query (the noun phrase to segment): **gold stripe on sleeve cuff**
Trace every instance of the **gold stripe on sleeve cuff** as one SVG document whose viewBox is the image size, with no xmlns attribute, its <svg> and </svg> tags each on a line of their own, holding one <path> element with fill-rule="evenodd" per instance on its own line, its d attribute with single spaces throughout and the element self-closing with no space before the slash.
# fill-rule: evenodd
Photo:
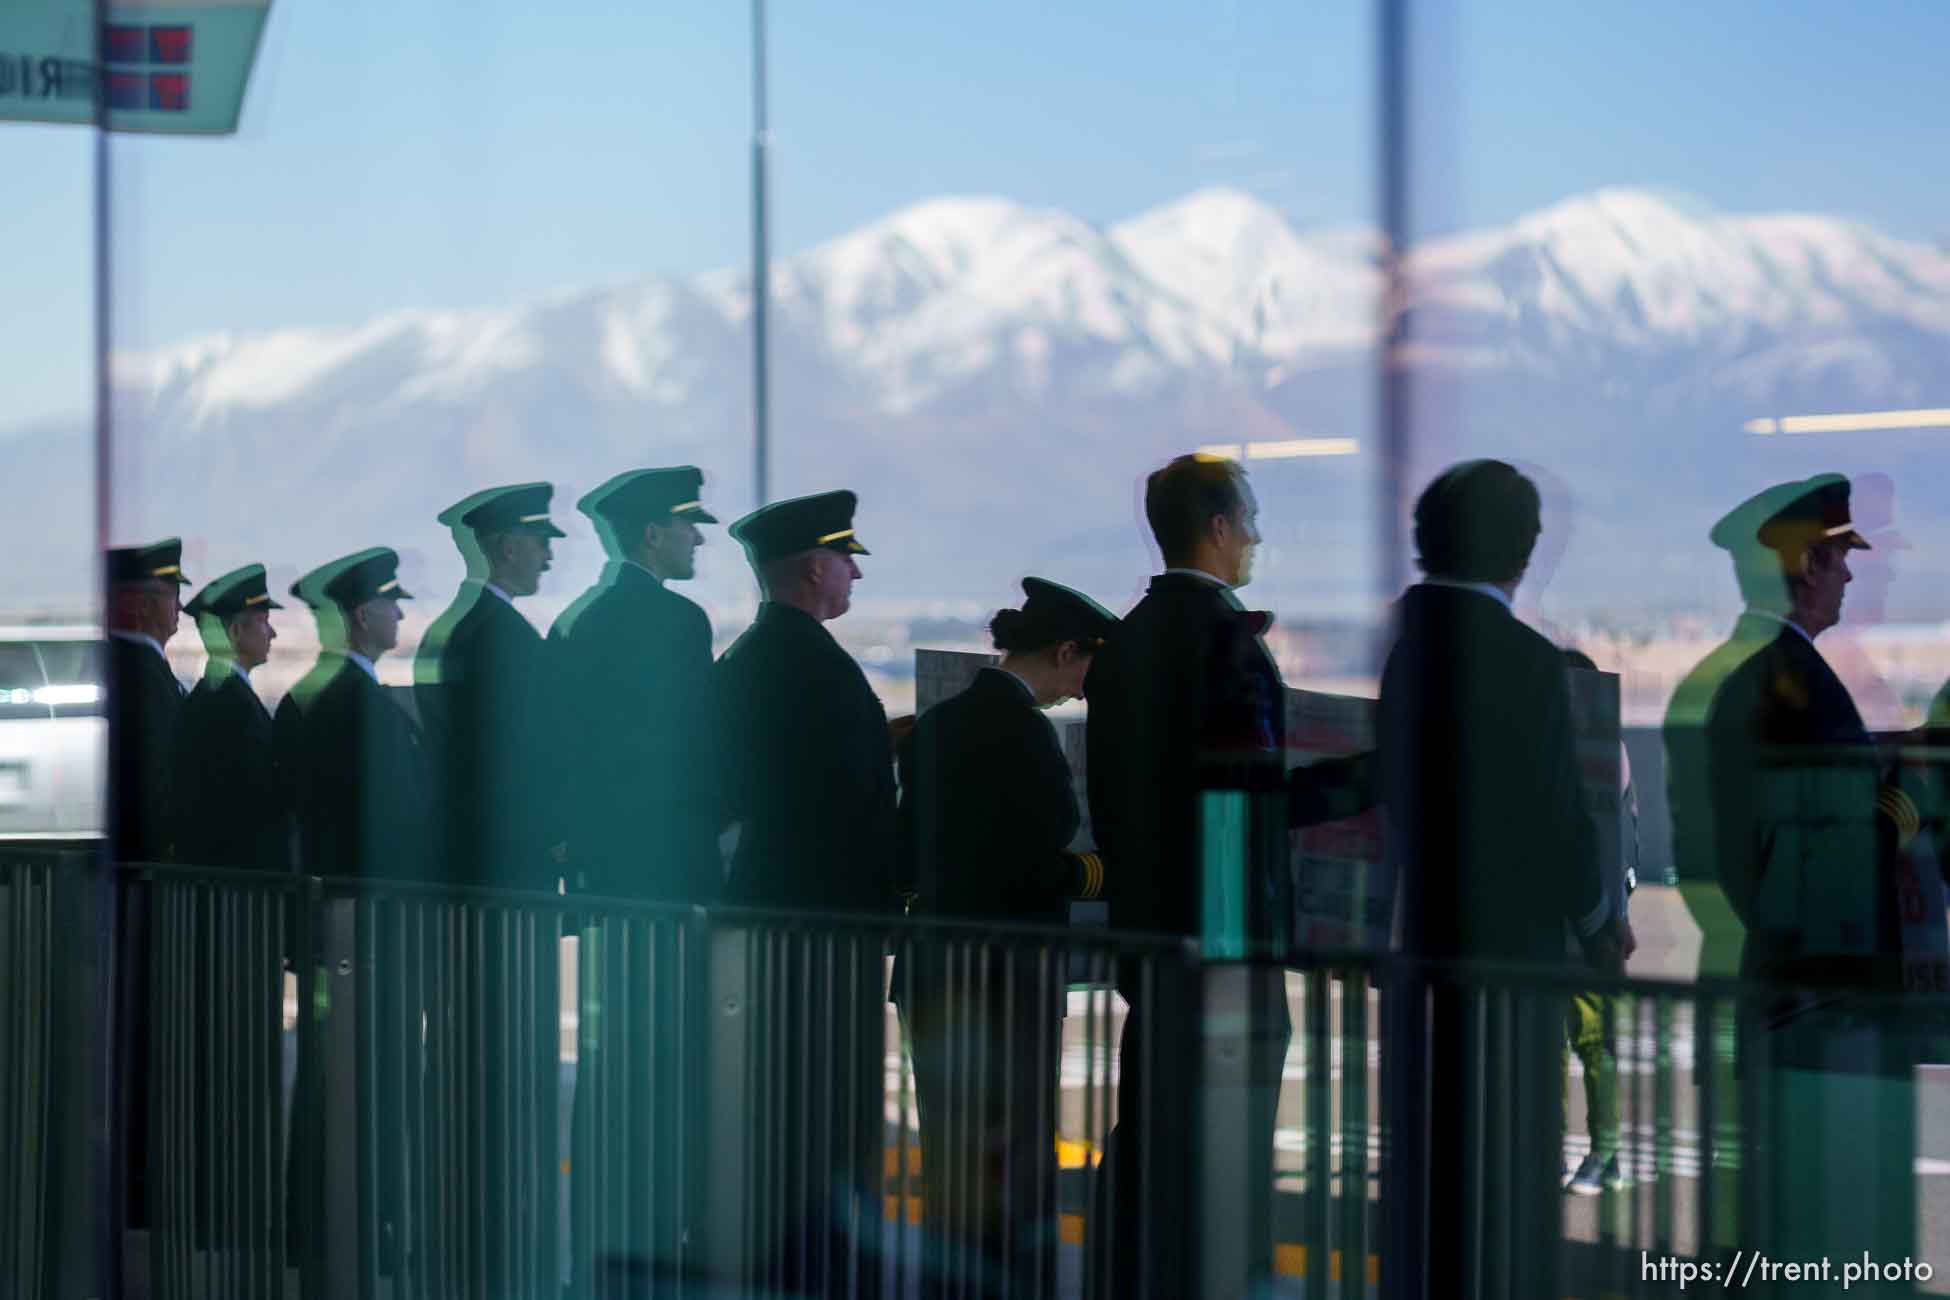
<svg viewBox="0 0 1950 1300">
<path fill-rule="evenodd" d="M 1083 868 L 1083 879 L 1080 897 L 1086 899 L 1096 898 L 1100 895 L 1104 882 L 1104 871 L 1101 857 L 1092 851 L 1077 855 Z"/>
<path fill-rule="evenodd" d="M 1898 834 L 1899 844 L 1905 847 L 1921 829 L 1921 817 L 1913 801 L 1907 793 L 1901 789 L 1885 787 L 1878 795 L 1878 809 L 1891 820 Z"/>
</svg>

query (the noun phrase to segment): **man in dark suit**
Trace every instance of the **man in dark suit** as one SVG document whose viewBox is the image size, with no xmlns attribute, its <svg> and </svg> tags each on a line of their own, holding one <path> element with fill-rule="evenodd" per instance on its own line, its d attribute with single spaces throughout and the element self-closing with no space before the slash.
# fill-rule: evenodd
<svg viewBox="0 0 1950 1300">
<path fill-rule="evenodd" d="M 1562 963 L 1567 922 L 1585 937 L 1619 922 L 1600 881 L 1596 830 L 1583 804 L 1563 653 L 1516 618 L 1509 607 L 1541 528 L 1539 500 L 1531 481 L 1502 461 L 1475 461 L 1456 466 L 1430 486 L 1417 504 L 1414 533 L 1425 580 L 1404 594 L 1382 684 L 1379 717 L 1391 853 L 1401 868 L 1407 948 L 1429 958 Z"/>
<path fill-rule="evenodd" d="M 267 661 L 276 635 L 269 613 L 283 607 L 268 595 L 264 566 L 252 564 L 226 574 L 208 584 L 184 609 L 195 617 L 209 657 L 204 676 L 184 702 L 176 731 L 175 777 L 178 857 L 202 865 L 285 871 L 291 866 L 288 813 L 274 761 L 272 719 L 252 685 L 249 673 Z"/>
<path fill-rule="evenodd" d="M 875 913 L 892 909 L 895 806 L 892 759 L 886 714 L 861 669 L 822 625 L 849 610 L 851 587 L 861 576 L 855 557 L 868 553 L 853 533 L 854 493 L 841 491 L 776 503 L 735 522 L 730 533 L 744 545 L 765 594 L 754 623 L 719 659 L 716 678 L 726 719 L 728 819 L 741 827 L 726 889 L 729 900 L 753 906 Z"/>
<path fill-rule="evenodd" d="M 180 624 L 180 589 L 189 582 L 181 570 L 181 541 L 173 538 L 147 546 L 113 549 L 105 557 L 108 586 L 106 614 L 110 768 L 111 852 L 116 862 L 163 862 L 173 859 L 171 773 L 175 728 L 184 694 L 162 650 Z M 126 1014 L 123 1024 L 123 1059 L 128 1062 L 117 1111 L 127 1139 L 126 1200 L 129 1227 L 149 1227 L 148 1167 L 149 917 L 145 894 L 133 889 L 123 895 L 118 978 Z"/>
<path fill-rule="evenodd" d="M 337 560 L 306 573 L 289 586 L 289 594 L 312 611 L 320 650 L 311 667 L 287 690 L 274 712 L 272 722 L 272 748 L 276 781 L 288 817 L 293 859 L 301 872 L 315 872 L 301 831 L 302 811 L 306 806 L 305 780 L 306 752 L 303 737 L 303 714 L 305 706 L 336 674 L 346 650 L 344 613 L 324 592 L 324 586 L 347 561 Z"/>
<path fill-rule="evenodd" d="M 428 785 L 424 747 L 417 725 L 380 684 L 375 661 L 397 646 L 402 600 L 411 598 L 397 580 L 398 555 L 388 548 L 373 548 L 340 561 L 323 591 L 344 621 L 345 646 L 308 700 L 302 700 L 305 803 L 303 810 L 308 870 L 317 874 L 422 879 L 429 878 Z"/>
<path fill-rule="evenodd" d="M 415 880 L 432 878 L 432 834 L 427 825 L 429 780 L 420 729 L 377 675 L 376 661 L 397 646 L 402 600 L 412 598 L 397 579 L 398 555 L 389 548 L 371 548 L 331 563 L 319 589 L 343 630 L 343 649 L 312 674 L 317 684 L 301 702 L 303 830 L 306 871 L 323 875 Z M 421 1084 L 418 1024 L 426 1010 L 397 972 L 412 935 L 398 935 L 399 908 L 382 896 L 369 910 L 361 909 L 357 939 L 363 966 L 375 972 L 360 1010 L 360 1032 L 375 1043 L 374 1071 L 360 1080 L 360 1167 L 363 1194 L 375 1196 L 377 1235 L 361 1233 L 362 1267 L 396 1271 L 408 1254 L 424 1259 L 406 1240 L 407 1221 L 401 1198 L 410 1177 L 418 1187 L 439 1173 L 406 1163 L 418 1110 L 413 1099 Z M 303 1150 L 319 1154 L 315 1132 L 298 1132 L 292 1140 Z M 299 1089 L 309 1093 L 317 1077 L 301 1057 Z"/>
<path fill-rule="evenodd" d="M 183 1035 L 189 1070 L 169 1082 L 208 1107 L 195 1112 L 209 1119 L 185 1154 L 193 1170 L 188 1203 L 177 1221 L 194 1221 L 198 1242 L 241 1249 L 261 1248 L 275 1219 L 263 1172 L 281 1164 L 280 1079 L 284 963 L 290 936 L 281 930 L 266 944 L 261 927 L 276 916 L 280 890 L 243 892 L 228 936 L 214 927 L 214 916 L 199 908 L 176 910 L 168 917 L 192 955 L 163 976 L 170 996 L 193 1005 L 224 1009 L 219 1018 L 192 1016 Z M 174 805 L 177 854 L 186 863 L 283 874 L 290 869 L 289 819 L 273 763 L 272 718 L 254 691 L 249 673 L 267 661 L 275 634 L 269 612 L 282 607 L 268 594 L 264 567 L 253 563 L 215 578 L 184 607 L 194 618 L 209 657 L 204 676 L 186 699 L 176 728 Z"/>
<path fill-rule="evenodd" d="M 855 493 L 838 491 L 772 504 L 736 522 L 730 531 L 744 546 L 765 595 L 754 623 L 724 654 L 715 670 L 726 723 L 727 814 L 739 834 L 726 891 L 729 900 L 752 907 L 882 915 L 895 907 L 895 806 L 892 756 L 886 715 L 860 668 L 822 625 L 846 613 L 862 547 L 854 531 Z M 762 1209 L 759 1229 L 771 1270 L 753 1284 L 813 1290 L 845 1286 L 850 1269 L 857 1269 L 862 1294 L 877 1293 L 881 1263 L 866 1239 L 877 1234 L 884 1024 L 882 943 L 872 929 L 850 933 L 828 929 L 831 939 L 780 933 L 767 949 L 789 964 L 771 975 L 788 994 L 757 1009 L 779 1068 L 772 1074 L 796 1106 L 758 1107 L 756 1142 L 769 1147 L 783 1172 L 777 1199 Z"/>
<path fill-rule="evenodd" d="M 719 522 L 700 502 L 703 474 L 693 466 L 627 471 L 583 496 L 577 507 L 594 521 L 610 558 L 600 580 L 557 619 L 549 635 L 555 673 L 575 687 L 564 718 L 577 738 L 570 861 L 576 888 L 600 894 L 699 903 L 714 902 L 721 892 L 718 718 L 712 669 L 712 630 L 704 610 L 669 587 L 696 576 L 695 552 L 705 541 L 699 525 Z"/>
<path fill-rule="evenodd" d="M 1424 1044 L 1417 1016 L 1392 1015 L 1405 1061 L 1429 1061 L 1426 1071 L 1412 1064 L 1396 1080 L 1416 1098 L 1393 1099 L 1402 1170 L 1428 1169 L 1431 1204 L 1450 1207 L 1427 1218 L 1425 1238 L 1402 1241 L 1403 1267 L 1438 1279 L 1516 1276 L 1519 1294 L 1544 1286 L 1550 1252 L 1537 1248 L 1538 1233 L 1555 1232 L 1562 1138 L 1559 1065 L 1565 1010 L 1562 998 L 1521 988 L 1510 1000 L 1488 998 L 1453 962 L 1563 964 L 1569 932 L 1583 939 L 1595 965 L 1615 973 L 1624 922 L 1602 880 L 1597 833 L 1583 802 L 1564 658 L 1548 640 L 1516 619 L 1510 606 L 1541 531 L 1541 502 L 1533 482 L 1506 463 L 1484 459 L 1455 466 L 1424 491 L 1415 509 L 1415 542 L 1426 579 L 1405 593 L 1382 681 L 1378 719 L 1389 855 L 1399 874 L 1402 945 L 1407 954 L 1444 965 L 1391 1001 L 1391 1010 L 1432 998 L 1433 1043 Z M 1469 1194 L 1471 1179 L 1511 1170 L 1507 1192 L 1495 1206 Z M 1487 1171 L 1468 1164 L 1471 1125 L 1476 1126 Z M 1425 1157 L 1419 1117 L 1425 1105 L 1430 1117 Z M 1513 1126 L 1497 1124 L 1505 1100 L 1517 1118 Z"/>
<path fill-rule="evenodd" d="M 710 622 L 703 610 L 667 585 L 693 578 L 702 525 L 718 522 L 701 502 L 703 474 L 693 466 L 628 470 L 589 492 L 577 505 L 594 522 L 610 559 L 599 581 L 556 620 L 549 636 L 553 672 L 566 684 L 561 723 L 577 740 L 562 752 L 572 777 L 567 801 L 568 875 L 576 893 L 707 905 L 720 895 L 719 742 Z M 702 1096 L 696 1046 L 683 1040 L 680 996 L 703 971 L 674 914 L 605 911 L 584 921 L 579 947 L 581 1008 L 574 1108 L 572 1216 L 577 1284 L 592 1295 L 630 1295 L 625 1278 L 681 1272 L 691 1173 L 678 1158 L 695 1118 L 681 1103 Z M 602 1116 L 631 1116 L 627 1125 L 603 1124 Z"/>
<path fill-rule="evenodd" d="M 1109 1162 L 1116 1228 L 1113 1252 L 1099 1256 L 1097 1282 L 1104 1294 L 1126 1294 L 1145 1276 L 1156 1295 L 1262 1286 L 1272 1271 L 1271 1197 L 1274 1120 L 1290 1025 L 1279 961 L 1290 939 L 1294 897 L 1287 838 L 1290 827 L 1354 815 L 1370 803 L 1367 756 L 1285 770 L 1285 686 L 1261 639 L 1271 616 L 1245 610 L 1231 592 L 1249 581 L 1258 542 L 1257 502 L 1242 467 L 1224 458 L 1187 454 L 1152 474 L 1146 484 L 1145 513 L 1166 565 L 1095 658 L 1089 682 L 1088 779 L 1092 827 L 1107 864 L 1111 924 L 1120 928 L 1198 937 L 1210 964 L 1194 970 L 1159 957 L 1148 970 L 1120 971 L 1120 990 L 1131 1007 L 1120 1052 L 1119 1123 L 1112 1134 Z M 1202 1144 L 1191 1123 L 1202 1098 L 1222 1097 L 1244 1124 L 1242 1163 L 1222 1172 L 1195 1161 Z M 1177 1222 L 1186 1206 L 1220 1194 L 1239 1210 L 1240 1246 L 1198 1254 Z M 1243 1062 L 1234 1078 L 1201 1077 L 1201 1063 L 1214 1036 L 1231 1040 L 1214 1055 Z M 1180 1050 L 1185 1027 L 1197 1024 L 1208 1038 L 1198 1051 Z M 1229 1180 L 1225 1189 L 1200 1178 L 1203 1171 Z"/>
<path fill-rule="evenodd" d="M 189 583 L 181 568 L 181 541 L 173 538 L 147 546 L 111 550 L 107 556 L 108 596 L 107 610 L 110 740 L 114 823 L 112 833 L 113 854 L 120 861 L 166 861 L 172 858 L 171 772 L 175 732 L 184 692 L 168 663 L 163 647 L 180 626 L 181 588 Z"/>
<path fill-rule="evenodd" d="M 429 742 L 444 829 L 444 853 L 453 883 L 556 891 L 559 870 L 549 850 L 556 844 L 552 790 L 539 779 L 554 770 L 549 746 L 552 678 L 542 636 L 512 602 L 536 593 L 552 559 L 551 540 L 565 535 L 548 518 L 551 484 L 529 483 L 477 492 L 442 514 L 468 563 L 470 579 L 430 629 L 415 659 L 415 695 Z"/>
<path fill-rule="evenodd" d="M 565 535 L 548 517 L 554 488 L 544 481 L 483 489 L 441 514 L 467 562 L 469 579 L 427 634 L 417 654 L 415 696 L 428 737 L 447 877 L 452 883 L 559 894 L 558 764 L 553 706 L 556 681 L 543 637 L 513 602 L 534 595 L 552 562 L 552 541 Z M 461 1020 L 480 1025 L 479 1061 L 466 1063 L 462 1084 L 473 1111 L 490 1117 L 482 1157 L 487 1167 L 509 1171 L 468 1188 L 472 1217 L 489 1240 L 480 1286 L 493 1295 L 541 1285 L 556 1273 L 555 1228 L 558 1178 L 559 959 L 563 917 L 551 908 L 483 908 L 481 927 L 463 942 L 460 971 L 471 1002 L 461 1003 Z M 535 1024 L 523 1026 L 523 1007 L 535 1009 Z"/>
</svg>

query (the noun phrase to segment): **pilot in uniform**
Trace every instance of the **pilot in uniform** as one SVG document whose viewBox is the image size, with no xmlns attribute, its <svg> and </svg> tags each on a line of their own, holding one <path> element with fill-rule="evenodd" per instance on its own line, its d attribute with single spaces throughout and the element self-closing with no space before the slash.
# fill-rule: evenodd
<svg viewBox="0 0 1950 1300">
<path fill-rule="evenodd" d="M 823 626 L 846 612 L 864 548 L 854 533 L 855 494 L 837 491 L 775 503 L 733 523 L 730 534 L 743 544 L 764 593 L 755 621 L 721 657 L 715 671 L 725 724 L 726 815 L 738 833 L 727 885 L 728 902 L 777 911 L 886 915 L 896 907 L 894 772 L 887 717 L 861 669 Z M 753 1224 L 764 1271 L 754 1285 L 877 1295 L 882 1264 L 869 1240 L 879 1235 L 885 996 L 882 938 L 869 924 L 849 932 L 824 922 L 817 932 L 754 929 L 762 978 L 784 996 L 753 1000 L 754 1028 L 773 1064 L 766 1085 L 782 1095 L 756 1097 L 754 1140 L 781 1175 Z"/>
</svg>

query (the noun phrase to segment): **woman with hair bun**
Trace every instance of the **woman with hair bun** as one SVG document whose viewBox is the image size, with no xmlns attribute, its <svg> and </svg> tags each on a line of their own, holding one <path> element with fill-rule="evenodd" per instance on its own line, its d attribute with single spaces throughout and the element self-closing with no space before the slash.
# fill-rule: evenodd
<svg viewBox="0 0 1950 1300">
<path fill-rule="evenodd" d="M 912 1045 L 920 1123 L 926 1218 L 926 1290 L 936 1294 L 1054 1294 L 1057 1230 L 1055 1162 L 1056 1091 L 1065 985 L 1064 952 L 1047 945 L 957 939 L 917 944 L 895 972 L 895 989 Z M 1090 662 L 1119 621 L 1088 596 L 1033 576 L 1023 580 L 1024 606 L 999 611 L 989 626 L 1001 663 L 982 670 L 964 691 L 923 713 L 901 751 L 901 846 L 917 892 L 915 911 L 945 919 L 1062 925 L 1070 898 L 1097 898 L 1104 887 L 1104 863 L 1097 854 L 1068 851 L 1082 819 L 1058 736 L 1042 710 L 1083 695 Z"/>
</svg>

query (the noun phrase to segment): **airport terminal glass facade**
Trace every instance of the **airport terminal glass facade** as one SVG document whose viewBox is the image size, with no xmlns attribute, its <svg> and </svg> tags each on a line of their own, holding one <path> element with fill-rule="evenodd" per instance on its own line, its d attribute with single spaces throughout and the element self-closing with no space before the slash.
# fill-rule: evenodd
<svg viewBox="0 0 1950 1300">
<path fill-rule="evenodd" d="M 261 561 L 278 589 L 322 561 L 369 544 L 395 547 L 416 600 L 383 675 L 407 681 L 413 650 L 465 572 L 440 511 L 484 485 L 548 479 L 569 531 L 527 612 L 542 628 L 595 577 L 601 548 L 572 503 L 611 472 L 643 463 L 697 463 L 721 520 L 758 503 L 753 256 L 765 236 L 765 498 L 852 486 L 872 555 L 842 636 L 895 713 L 911 707 L 914 646 L 983 647 L 987 616 L 1035 572 L 1128 607 L 1159 560 L 1141 522 L 1141 476 L 1180 450 L 1227 450 L 1252 470 L 1265 538 L 1246 601 L 1278 615 L 1268 639 L 1291 683 L 1371 695 L 1388 605 L 1414 571 L 1406 508 L 1442 466 L 1479 455 L 1519 461 L 1545 491 L 1545 538 L 1517 602 L 1529 620 L 1618 675 L 1624 727 L 1657 727 L 1676 683 L 1725 630 L 1740 601 L 1713 522 L 1762 486 L 1831 469 L 1853 478 L 1864 531 L 1888 541 L 1857 558 L 1843 623 L 1825 643 L 1874 731 L 1914 727 L 1949 671 L 1927 491 L 1947 419 L 1936 384 L 1950 275 L 1932 182 L 1903 165 L 1940 145 L 1912 63 L 1939 18 L 1881 5 L 1849 18 L 1664 10 L 1566 20 L 1523 5 L 1405 4 L 1295 13 L 1271 4 L 953 15 L 765 13 L 760 79 L 752 11 L 697 11 L 682 22 L 496 7 L 384 17 L 272 8 L 231 135 L 113 134 L 97 148 L 87 128 L 10 124 L 8 144 L 45 183 L 28 203 L 23 302 L 8 324 L 19 397 L 7 443 L 19 564 L 4 601 L 19 620 L 92 622 L 92 546 L 180 534 L 193 578 Z M 734 543 L 711 529 L 693 587 L 723 645 L 749 620 L 757 591 Z M 275 699 L 309 662 L 314 630 L 291 610 L 260 686 Z M 187 627 L 168 647 L 179 677 L 195 680 L 203 653 Z M 108 394 L 99 480 L 93 393 Z"/>
<path fill-rule="evenodd" d="M 105 82 L 161 134 L 7 122 L 0 133 L 9 174 L 41 177 L 9 206 L 20 227 L 0 328 L 14 402 L 0 417 L 9 552 L 0 616 L 31 631 L 0 640 L 0 728 L 56 723 L 88 702 L 33 695 L 88 672 L 73 644 L 100 620 L 98 549 L 178 536 L 193 580 L 262 562 L 273 594 L 335 555 L 388 545 L 414 599 L 382 681 L 412 683 L 415 651 L 468 572 L 442 512 L 483 487 L 545 479 L 564 538 L 523 613 L 542 630 L 598 577 L 604 554 L 576 500 L 632 466 L 697 464 L 707 507 L 726 523 L 766 501 L 843 486 L 858 491 L 863 580 L 836 632 L 893 715 L 912 711 L 916 648 L 986 649 L 986 621 L 1034 573 L 1127 609 L 1162 563 L 1143 526 L 1143 476 L 1187 450 L 1234 456 L 1251 472 L 1264 540 L 1243 602 L 1276 615 L 1266 640 L 1289 683 L 1335 697 L 1373 698 L 1392 604 L 1416 572 L 1408 509 L 1443 468 L 1472 457 L 1508 459 L 1540 487 L 1544 535 L 1514 602 L 1520 617 L 1616 678 L 1616 718 L 1638 791 L 1640 881 L 1656 889 L 1672 876 L 1660 733 L 1678 688 L 1743 607 L 1721 518 L 1767 486 L 1831 471 L 1850 478 L 1858 551 L 1840 622 L 1819 645 L 1875 734 L 1918 728 L 1950 674 L 1950 525 L 1937 492 L 1950 466 L 1950 226 L 1939 68 L 1950 12 L 1896 3 L 1787 9 L 1755 1 L 1590 7 L 1484 1 L 930 6 L 323 5 L 276 0 L 254 44 L 185 48 L 138 9 L 117 13 Z M 710 527 L 688 594 L 708 611 L 720 650 L 750 622 L 758 592 L 737 545 Z M 271 708 L 315 659 L 310 615 L 289 599 L 255 689 Z M 177 113 L 253 59 L 233 132 L 166 134 Z M 1671 935 L 1646 935 L 1648 973 L 1691 975 L 1700 939 L 1676 904 Z M 166 653 L 186 684 L 203 673 L 204 650 L 187 619 Z M 49 84 L 37 68 L 0 78 L 0 106 Z M 28 734 L 0 755 L 26 772 L 43 742 Z"/>
</svg>

